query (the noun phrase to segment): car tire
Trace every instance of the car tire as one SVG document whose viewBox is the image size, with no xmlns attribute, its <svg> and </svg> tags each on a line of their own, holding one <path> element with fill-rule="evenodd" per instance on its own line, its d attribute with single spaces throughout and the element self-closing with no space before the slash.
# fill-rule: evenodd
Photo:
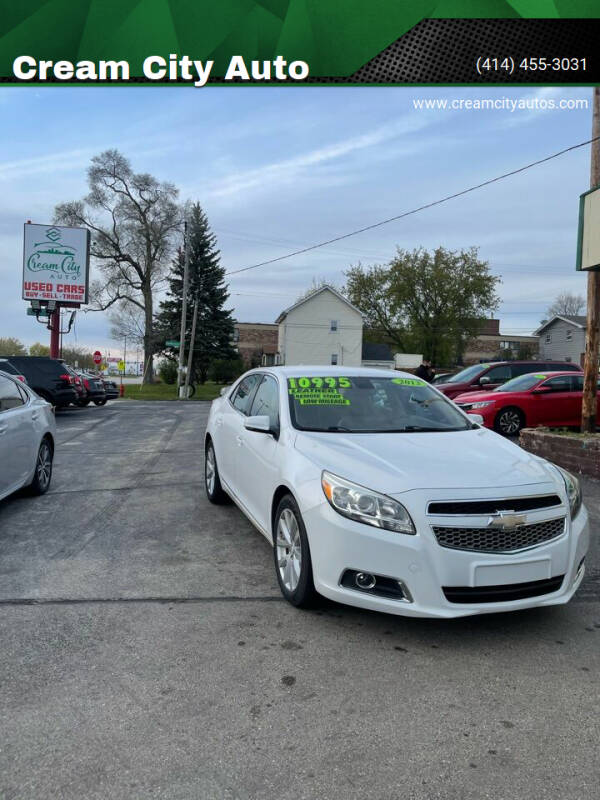
<svg viewBox="0 0 600 800">
<path fill-rule="evenodd" d="M 48 438 L 45 438 L 40 445 L 37 456 L 34 477 L 29 487 L 31 493 L 35 495 L 42 495 L 46 493 L 50 485 L 52 475 L 53 453 L 53 448 L 51 443 Z"/>
<path fill-rule="evenodd" d="M 519 409 L 515 407 L 505 407 L 498 412 L 495 418 L 494 425 L 494 429 L 499 433 L 506 436 L 516 436 L 525 425 L 525 418 L 523 412 Z"/>
<path fill-rule="evenodd" d="M 229 498 L 222 488 L 220 480 L 214 447 L 212 441 L 208 440 L 206 444 L 205 453 L 205 487 L 208 500 L 215 505 L 222 505 L 229 503 Z"/>
<path fill-rule="evenodd" d="M 89 404 L 90 400 L 88 399 L 82 399 L 84 400 L 79 400 L 77 401 L 77 405 L 81 407 L 85 407 Z"/>
<path fill-rule="evenodd" d="M 105 405 L 107 401 L 105 397 L 104 399 L 96 400 L 93 401 L 95 406 L 103 406 Z"/>
<path fill-rule="evenodd" d="M 297 608 L 308 608 L 313 605 L 318 596 L 314 586 L 312 566 L 309 544 L 304 523 L 298 506 L 291 494 L 287 494 L 280 501 L 274 516 L 273 531 L 273 552 L 276 575 L 282 593 L 285 599 Z"/>
</svg>

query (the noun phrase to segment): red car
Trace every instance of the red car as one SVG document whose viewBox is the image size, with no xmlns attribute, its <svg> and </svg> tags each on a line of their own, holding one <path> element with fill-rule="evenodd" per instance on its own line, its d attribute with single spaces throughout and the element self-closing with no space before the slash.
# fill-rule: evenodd
<svg viewBox="0 0 600 800">
<path fill-rule="evenodd" d="M 454 398 L 454 402 L 467 413 L 479 414 L 483 417 L 485 426 L 505 435 L 516 435 L 524 427 L 546 426 L 553 427 L 580 426 L 581 416 L 583 381 L 583 373 L 560 371 L 530 373 L 513 379 L 493 390 L 464 393 Z M 600 406 L 597 418 L 600 422 Z"/>
<path fill-rule="evenodd" d="M 466 392 L 474 392 L 484 390 L 491 390 L 500 385 L 504 385 L 508 381 L 525 374 L 564 371 L 581 372 L 581 368 L 578 364 L 556 361 L 509 361 L 507 362 L 498 362 L 474 364 L 451 376 L 447 380 L 435 384 L 437 389 L 451 399 L 455 399 L 459 395 Z"/>
</svg>

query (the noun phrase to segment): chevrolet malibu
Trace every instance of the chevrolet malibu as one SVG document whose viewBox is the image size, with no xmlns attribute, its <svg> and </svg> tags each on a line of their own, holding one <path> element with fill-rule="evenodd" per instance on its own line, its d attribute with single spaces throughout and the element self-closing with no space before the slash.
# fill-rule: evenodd
<svg viewBox="0 0 600 800">
<path fill-rule="evenodd" d="M 318 594 L 352 606 L 417 617 L 453 617 L 567 603 L 582 582 L 589 538 L 588 517 L 576 477 L 481 426 L 430 385 L 408 374 L 360 368 L 291 366 L 249 371 L 212 403 L 205 440 L 205 484 L 209 501 L 220 504 L 230 497 L 272 545 L 275 571 L 282 595 L 295 606 L 309 606 Z"/>
</svg>

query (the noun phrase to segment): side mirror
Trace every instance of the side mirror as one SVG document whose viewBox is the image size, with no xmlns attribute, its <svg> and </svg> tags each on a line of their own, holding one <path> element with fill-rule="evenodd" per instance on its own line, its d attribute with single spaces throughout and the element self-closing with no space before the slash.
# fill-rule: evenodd
<svg viewBox="0 0 600 800">
<path fill-rule="evenodd" d="M 244 419 L 244 427 L 248 430 L 265 433 L 272 433 L 272 431 L 269 417 L 266 415 L 258 415 L 254 416 L 249 416 Z"/>
<path fill-rule="evenodd" d="M 484 417 L 478 414 L 473 414 L 469 413 L 468 415 L 470 420 L 474 423 L 481 426 L 484 426 Z"/>
<path fill-rule="evenodd" d="M 227 392 L 230 387 L 229 386 L 225 386 L 221 388 L 220 392 L 220 396 L 223 397 Z"/>
<path fill-rule="evenodd" d="M 484 387 L 491 383 L 491 379 L 490 378 L 486 376 L 482 376 L 479 380 L 478 382 L 480 386 Z"/>
</svg>

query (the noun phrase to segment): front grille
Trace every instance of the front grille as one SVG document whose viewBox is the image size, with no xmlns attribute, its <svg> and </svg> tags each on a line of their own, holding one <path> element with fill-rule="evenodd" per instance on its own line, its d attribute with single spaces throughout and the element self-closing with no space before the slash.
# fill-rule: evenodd
<svg viewBox="0 0 600 800">
<path fill-rule="evenodd" d="M 443 547 L 462 550 L 482 552 L 507 552 L 516 551 L 532 547 L 556 538 L 564 532 L 564 518 L 557 519 L 506 529 L 459 527 L 432 526 L 438 543 Z"/>
<path fill-rule="evenodd" d="M 564 579 L 564 574 L 553 578 L 523 583 L 493 586 L 475 587 L 442 587 L 446 599 L 452 603 L 468 604 L 481 603 L 506 602 L 535 597 L 551 593 L 559 590 Z"/>
<path fill-rule="evenodd" d="M 463 501 L 451 501 L 431 502 L 428 507 L 428 514 L 451 515 L 475 515 L 490 514 L 504 511 L 523 512 L 548 508 L 561 505 L 561 498 L 556 495 L 510 498 L 491 500 Z"/>
</svg>

